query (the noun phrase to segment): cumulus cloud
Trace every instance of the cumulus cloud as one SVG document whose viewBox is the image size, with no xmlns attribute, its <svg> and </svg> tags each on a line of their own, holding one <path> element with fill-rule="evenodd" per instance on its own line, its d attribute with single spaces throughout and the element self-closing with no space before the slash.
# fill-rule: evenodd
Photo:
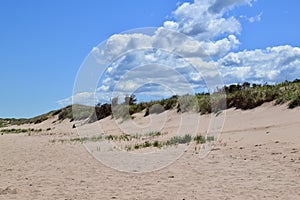
<svg viewBox="0 0 300 200">
<path fill-rule="evenodd" d="M 272 83 L 300 77 L 300 51 L 299 47 L 286 46 L 270 47 L 265 49 L 237 52 L 231 52 L 237 49 L 240 43 L 238 36 L 241 32 L 242 26 L 239 19 L 245 19 L 251 23 L 261 20 L 262 13 L 254 17 L 238 16 L 230 16 L 229 11 L 240 5 L 246 5 L 251 6 L 255 0 L 195 0 L 191 3 L 186 2 L 180 5 L 173 13 L 173 19 L 165 22 L 162 27 L 151 30 L 147 29 L 128 33 L 113 35 L 104 43 L 92 49 L 91 55 L 87 61 L 88 65 L 106 67 L 98 82 L 95 90 L 87 87 L 87 91 L 97 91 L 95 92 L 82 92 L 74 94 L 74 97 L 61 100 L 57 103 L 65 104 L 73 99 L 81 103 L 93 105 L 96 101 L 107 102 L 114 96 L 120 96 L 129 95 L 134 92 L 138 92 L 143 96 L 164 96 L 172 94 L 183 94 L 207 87 L 211 91 L 216 85 L 220 87 L 223 79 L 225 84 L 228 84 L 247 81 L 261 83 L 267 82 Z M 86 74 L 87 79 L 91 78 Z"/>
<path fill-rule="evenodd" d="M 57 103 L 63 106 L 66 106 L 72 104 L 78 104 L 91 105 L 95 105 L 95 93 L 91 92 L 80 92 L 82 93 L 77 93 L 70 97 L 57 101 Z"/>
<path fill-rule="evenodd" d="M 214 13 L 223 13 L 227 11 L 228 10 L 233 9 L 236 5 L 241 4 L 247 3 L 247 4 L 251 5 L 251 0 L 215 0 L 210 7 L 209 10 Z"/>
<path fill-rule="evenodd" d="M 300 48 L 287 45 L 284 46 L 270 47 L 263 50 L 259 49 L 250 51 L 244 51 L 236 53 L 230 53 L 223 58 L 219 60 L 217 64 L 221 70 L 225 82 L 230 84 L 231 83 L 248 81 L 253 82 L 263 83 L 268 82 L 270 83 L 281 82 L 285 80 L 292 80 L 300 77 Z"/>
<path fill-rule="evenodd" d="M 104 91 L 104 92 L 108 91 L 110 87 L 107 85 L 102 85 L 96 90 L 98 91 L 102 91 L 100 92 Z M 106 81 L 107 83 L 107 78 Z"/>
<path fill-rule="evenodd" d="M 231 50 L 236 48 L 240 43 L 238 39 L 234 35 L 230 35 L 226 38 L 224 38 L 215 42 L 211 41 L 212 42 L 199 42 L 201 43 L 201 47 L 206 50 L 203 50 L 206 54 L 212 56 L 210 57 L 214 57 L 219 58 L 223 56 Z"/>
<path fill-rule="evenodd" d="M 187 60 L 169 52 L 158 49 L 155 50 L 152 50 L 136 52 L 130 52 L 132 53 L 126 56 L 131 59 L 126 59 L 119 63 L 119 67 L 115 66 L 117 68 L 110 73 L 107 73 L 100 84 L 99 90 L 104 85 L 111 85 L 110 89 L 113 90 L 114 96 L 122 96 L 131 94 L 137 91 L 145 94 L 144 85 L 154 84 L 161 86 L 155 88 L 169 88 L 159 92 L 163 93 L 165 91 L 173 91 L 177 94 L 186 94 L 194 86 L 190 83 L 193 77 L 191 74 L 200 73 L 193 66 L 190 60 Z M 150 96 L 158 92 L 153 91 L 149 91 L 146 93 Z M 203 80 L 198 79 L 197 84 L 203 83 Z M 167 95 L 161 94 L 165 97 Z M 102 86 L 101 84 L 105 82 Z"/>
<path fill-rule="evenodd" d="M 241 4 L 251 4 L 252 0 L 196 0 L 192 3 L 184 3 L 177 8 L 174 12 L 174 20 L 164 22 L 163 27 L 157 29 L 153 35 L 142 33 L 116 34 L 110 37 L 105 44 L 105 48 L 102 52 L 94 48 L 93 53 L 99 54 L 107 59 L 111 60 L 127 52 L 132 50 L 152 48 L 161 48 L 173 52 L 179 53 L 183 56 L 187 57 L 200 56 L 205 57 L 209 56 L 218 57 L 222 56 L 227 53 L 238 45 L 239 41 L 236 36 L 241 30 L 241 23 L 233 16 L 225 16 L 226 12 Z M 187 39 L 187 36 L 191 37 L 195 40 Z"/>
<path fill-rule="evenodd" d="M 224 17 L 224 14 L 228 11 L 232 9 L 236 6 L 242 4 L 251 4 L 251 0 L 196 0 L 192 3 L 187 2 L 178 7 L 174 13 L 175 21 L 167 21 L 164 23 L 164 27 L 175 30 L 196 38 L 199 40 L 212 40 L 216 37 L 222 34 L 236 34 L 240 33 L 241 25 L 239 21 L 233 16 L 229 17 Z"/>
<path fill-rule="evenodd" d="M 110 60 L 116 58 L 114 57 L 119 56 L 133 49 L 143 49 L 152 48 L 152 37 L 148 35 L 139 33 L 134 33 L 136 34 L 116 34 L 112 36 L 108 39 L 106 43 L 106 47 L 105 51 L 101 53 L 105 57 Z"/>
<path fill-rule="evenodd" d="M 206 64 L 202 60 L 209 59 L 210 57 L 219 58 L 238 46 L 239 42 L 236 36 L 241 30 L 241 26 L 238 20 L 234 16 L 224 17 L 225 13 L 239 4 L 246 4 L 252 2 L 249 0 L 212 1 L 204 0 L 196 0 L 192 3 L 184 3 L 177 8 L 174 12 L 175 21 L 166 21 L 162 27 L 150 31 L 148 30 L 112 35 L 105 43 L 93 48 L 91 52 L 91 60 L 86 60 L 89 65 L 97 65 L 91 63 L 95 62 L 102 67 L 108 64 L 104 74 L 100 79 L 96 93 L 90 96 L 86 96 L 88 103 L 96 96 L 100 99 L 108 101 L 113 95 L 108 92 L 118 92 L 117 96 L 122 96 L 136 91 L 145 94 L 142 88 L 147 89 L 142 85 L 149 84 L 158 84 L 157 88 L 161 88 L 163 93 L 175 89 L 177 94 L 184 94 L 191 90 L 205 87 L 205 79 L 210 79 L 217 76 L 217 70 L 211 70 L 214 63 Z M 146 67 L 144 71 L 136 70 L 139 67 Z M 147 91 L 148 96 L 154 94 L 154 91 Z M 77 99 L 84 95 L 74 94 Z M 91 87 L 86 89 L 91 92 Z M 218 37 L 217 41 L 214 37 Z"/>
</svg>

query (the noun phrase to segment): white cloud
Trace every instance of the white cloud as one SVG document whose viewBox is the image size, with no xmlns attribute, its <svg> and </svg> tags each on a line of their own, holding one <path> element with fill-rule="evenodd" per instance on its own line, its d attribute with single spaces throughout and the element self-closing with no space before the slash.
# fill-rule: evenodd
<svg viewBox="0 0 300 200">
<path fill-rule="evenodd" d="M 111 73 L 113 71 L 113 67 L 108 67 L 107 70 L 108 73 Z"/>
<path fill-rule="evenodd" d="M 262 20 L 262 16 L 263 14 L 261 11 L 261 13 L 255 16 L 250 17 L 244 16 L 246 15 L 241 15 L 240 18 L 244 19 L 251 23 L 258 22 Z"/>
<path fill-rule="evenodd" d="M 57 105 L 58 104 L 61 106 L 65 106 L 73 104 L 72 103 L 72 97 L 69 97 L 56 101 Z"/>
<path fill-rule="evenodd" d="M 177 29 L 179 28 L 178 25 L 179 27 L 178 23 L 177 23 L 173 21 L 168 21 L 164 22 L 164 27 L 168 29 L 178 30 Z"/>
<path fill-rule="evenodd" d="M 57 101 L 57 103 L 63 106 L 65 106 L 73 104 L 78 104 L 91 105 L 95 105 L 95 93 L 93 92 L 81 92 L 76 94 L 71 97 L 70 97 Z"/>
<path fill-rule="evenodd" d="M 106 76 L 101 79 L 96 92 L 105 93 L 116 91 L 124 94 L 119 94 L 119 96 L 129 94 L 148 83 L 157 83 L 162 86 L 170 88 L 175 87 L 178 94 L 182 94 L 186 93 L 188 89 L 203 88 L 205 83 L 205 79 L 212 79 L 218 75 L 217 70 L 213 69 L 213 63 L 205 64 L 199 58 L 208 59 L 211 55 L 215 58 L 219 58 L 238 46 L 239 42 L 236 36 L 241 30 L 241 26 L 238 20 L 234 16 L 224 17 L 225 13 L 239 4 L 252 2 L 249 0 L 233 0 L 224 2 L 217 0 L 213 1 L 203 0 L 204 1 L 195 0 L 195 3 L 185 3 L 180 6 L 174 11 L 175 21 L 166 21 L 163 27 L 153 30 L 153 34 L 136 33 L 118 34 L 114 35 L 107 40 L 104 47 L 93 48 L 92 52 L 95 58 L 104 58 L 112 63 L 107 67 Z M 143 71 L 134 71 L 137 67 L 148 66 L 149 68 Z M 164 68 L 166 66 L 177 72 L 172 73 Z M 140 89 L 141 94 L 146 90 Z M 214 40 L 215 36 L 220 39 Z M 147 91 L 150 96 L 152 92 Z M 196 68 L 191 67 L 192 63 Z M 130 77 L 126 76 L 130 73 Z M 194 38 L 193 40 L 189 36 Z"/>
<path fill-rule="evenodd" d="M 259 15 L 252 17 L 249 18 L 249 22 L 252 23 L 261 21 L 262 15 L 262 13 L 259 14 Z"/>
<path fill-rule="evenodd" d="M 110 63 L 99 82 L 96 94 L 92 92 L 78 93 L 74 95 L 75 102 L 94 105 L 95 101 L 106 102 L 110 100 L 112 96 L 120 96 L 129 95 L 137 90 L 143 96 L 159 95 L 164 96 L 172 94 L 184 94 L 192 90 L 202 88 L 207 84 L 209 89 L 213 89 L 215 85 L 221 84 L 220 74 L 226 84 L 248 81 L 252 82 L 263 83 L 267 82 L 272 83 L 300 77 L 300 48 L 288 46 L 269 47 L 263 50 L 259 49 L 250 51 L 244 51 L 235 53 L 231 51 L 237 48 L 240 43 L 238 37 L 241 31 L 241 24 L 235 16 L 227 16 L 229 11 L 242 4 L 250 5 L 255 0 L 196 0 L 192 3 L 182 3 L 173 13 L 174 19 L 164 22 L 163 27 L 153 30 L 153 34 L 139 33 L 116 34 L 109 38 L 106 43 L 92 49 L 92 57 L 100 66 Z M 239 16 L 251 23 L 262 20 L 262 12 L 258 15 L 253 17 Z M 59 104 L 72 103 L 72 97 L 58 101 Z M 214 58 L 214 61 L 210 60 L 210 56 Z M 217 68 L 221 71 L 219 75 Z"/>
<path fill-rule="evenodd" d="M 132 50 L 133 49 L 137 50 L 138 49 L 142 49 L 151 48 L 152 46 L 152 37 L 144 34 L 136 33 L 134 34 L 116 34 L 112 36 L 107 40 L 106 44 L 106 48 L 104 52 L 102 52 L 102 55 L 106 57 L 106 59 L 112 60 L 113 59 L 117 57 L 115 56 L 120 56 L 125 53 Z"/>
<path fill-rule="evenodd" d="M 209 9 L 211 12 L 218 13 L 223 13 L 234 8 L 236 5 L 241 4 L 247 4 L 251 6 L 252 4 L 251 5 L 252 0 L 216 0 L 214 1 L 209 1 L 213 3 L 212 4 Z"/>
<path fill-rule="evenodd" d="M 220 58 L 220 57 L 225 55 L 229 51 L 236 48 L 240 43 L 234 35 L 229 35 L 228 38 L 226 38 L 219 40 L 215 42 L 201 42 L 201 47 L 204 49 L 206 54 L 212 56 L 210 57 L 215 57 Z"/>
<path fill-rule="evenodd" d="M 274 83 L 283 81 L 287 79 L 292 80 L 300 76 L 300 48 L 287 45 L 284 46 L 270 47 L 263 50 L 259 49 L 250 51 L 246 51 L 235 53 L 230 53 L 226 56 L 218 61 L 218 65 L 220 68 L 224 77 L 225 82 L 229 83 L 249 81 L 252 82 L 258 82 L 262 83 L 267 82 Z"/>
<path fill-rule="evenodd" d="M 196 0 L 192 3 L 184 3 L 180 6 L 174 12 L 174 16 L 177 21 L 167 21 L 164 23 L 164 27 L 172 29 L 194 37 L 200 40 L 213 40 L 217 36 L 224 34 L 236 34 L 240 33 L 241 25 L 239 21 L 233 16 L 229 17 L 224 17 L 225 13 L 240 4 L 251 4 L 252 0 L 226 0 L 228 1 L 220 0 Z"/>
<path fill-rule="evenodd" d="M 139 94 L 146 94 L 150 97 L 159 93 L 163 96 L 168 96 L 164 92 L 170 93 L 171 90 L 176 94 L 185 94 L 193 88 L 193 84 L 190 83 L 190 78 L 189 74 L 179 73 L 176 68 L 171 65 L 165 65 L 154 64 L 150 65 L 142 65 L 132 69 L 126 72 L 120 70 L 118 72 L 123 74 L 119 80 L 115 80 L 110 83 L 114 86 L 113 96 L 120 96 L 129 95 L 138 91 Z M 154 84 L 156 88 L 167 88 L 160 91 L 151 91 L 147 90 L 150 83 L 152 89 Z M 193 69 L 192 68 L 186 69 L 184 70 L 188 71 Z"/>
<path fill-rule="evenodd" d="M 188 57 L 195 56 L 206 56 L 221 56 L 227 53 L 238 45 L 239 41 L 236 36 L 241 30 L 241 24 L 234 16 L 224 17 L 226 12 L 241 4 L 251 4 L 252 0 L 230 0 L 226 1 L 216 0 L 196 0 L 192 3 L 184 3 L 175 10 L 174 13 L 175 20 L 164 22 L 164 27 L 158 28 L 154 35 L 149 35 L 140 33 L 124 34 L 118 34 L 114 35 L 108 39 L 105 45 L 105 51 L 94 50 L 94 52 L 101 53 L 106 59 L 111 60 L 129 51 L 142 49 L 155 48 L 161 48 L 171 52 L 179 53 L 182 56 Z M 188 39 L 188 35 L 194 38 L 194 40 Z"/>
<path fill-rule="evenodd" d="M 99 91 L 104 91 L 104 92 L 108 91 L 110 87 L 107 85 L 102 85 L 96 90 Z"/>
</svg>

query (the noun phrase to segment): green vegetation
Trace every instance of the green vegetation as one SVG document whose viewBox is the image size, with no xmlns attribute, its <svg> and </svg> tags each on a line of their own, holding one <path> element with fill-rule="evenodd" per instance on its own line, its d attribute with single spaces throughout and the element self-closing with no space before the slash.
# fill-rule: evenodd
<svg viewBox="0 0 300 200">
<path fill-rule="evenodd" d="M 152 137 L 152 138 L 161 136 L 166 134 L 168 133 L 163 133 L 159 131 L 153 131 L 155 132 L 151 132 L 147 134 L 144 135 L 147 136 Z"/>
<path fill-rule="evenodd" d="M 209 94 L 198 94 L 196 95 L 198 102 L 198 107 L 200 114 L 207 114 L 212 112 L 211 103 L 210 99 L 211 99 Z"/>
<path fill-rule="evenodd" d="M 201 113 L 199 114 L 218 113 L 227 108 L 248 109 L 252 109 L 266 102 L 274 102 L 275 105 L 286 103 L 290 109 L 300 106 L 300 79 L 297 79 L 292 82 L 286 81 L 282 83 L 271 85 L 266 84 L 262 85 L 258 84 L 251 84 L 247 82 L 240 84 L 233 84 L 216 90 L 213 94 L 205 93 L 201 93 L 193 95 L 184 95 L 180 97 L 176 95 L 169 98 L 147 102 L 136 103 L 137 99 L 134 95 L 125 97 L 124 103 L 118 105 L 118 98 L 116 97 L 112 99 L 112 104 L 97 104 L 95 107 L 75 104 L 70 106 L 28 119 L 0 119 L 0 127 L 6 127 L 10 125 L 33 124 L 38 124 L 54 116 L 58 116 L 59 121 L 69 119 L 70 121 L 88 119 L 90 123 L 104 118 L 111 115 L 116 118 L 120 118 L 124 121 L 133 118 L 132 115 L 139 112 L 145 111 L 145 116 L 152 114 L 158 114 L 167 110 L 177 108 L 177 112 L 186 112 L 193 111 Z"/>
<path fill-rule="evenodd" d="M 296 107 L 300 106 L 300 94 L 296 94 L 298 95 L 293 96 L 291 100 L 288 105 L 289 108 L 292 109 Z"/>
<path fill-rule="evenodd" d="M 197 144 L 202 144 L 206 142 L 206 141 L 205 137 L 201 135 L 198 135 L 194 137 L 194 142 L 195 140 Z"/>
<path fill-rule="evenodd" d="M 192 136 L 187 134 L 182 137 L 180 136 L 174 136 L 167 141 L 166 142 L 165 144 L 168 146 L 173 145 L 181 144 L 185 144 L 189 143 L 192 139 Z"/>
<path fill-rule="evenodd" d="M 215 141 L 215 137 L 213 136 L 207 136 L 206 141 L 209 142 Z"/>
<path fill-rule="evenodd" d="M 53 139 L 49 141 L 52 143 L 58 142 L 62 143 L 69 142 L 74 143 L 78 142 L 81 143 L 90 142 L 88 141 L 93 142 L 101 141 L 105 138 L 101 135 L 97 136 L 89 137 L 79 137 L 68 139 L 57 139 L 59 140 Z"/>
<path fill-rule="evenodd" d="M 66 119 L 70 119 L 70 121 L 77 120 L 81 120 L 89 118 L 95 112 L 95 108 L 91 106 L 87 106 L 76 104 L 75 105 L 71 105 L 59 110 L 54 113 L 57 114 L 58 114 L 58 118 L 61 122 L 62 121 Z"/>
<path fill-rule="evenodd" d="M 198 135 L 194 137 L 194 142 L 195 140 L 196 144 L 203 144 L 207 142 L 211 142 L 216 140 L 215 139 L 214 136 L 209 136 L 205 137 L 201 135 Z"/>
<path fill-rule="evenodd" d="M 228 87 L 224 87 L 227 93 L 227 107 L 229 108 L 233 107 L 243 109 L 245 110 L 254 108 L 266 102 L 275 101 L 275 105 L 287 103 L 289 108 L 294 108 L 300 105 L 299 97 L 300 95 L 300 80 L 296 80 L 292 82 L 287 81 L 279 84 L 273 85 L 269 85 L 267 84 L 263 85 L 259 85 L 253 84 L 251 88 L 249 83 L 245 83 L 242 85 L 232 85 Z"/>
<path fill-rule="evenodd" d="M 78 137 L 69 139 L 51 140 L 51 142 L 63 142 L 61 143 L 68 142 L 78 142 L 82 143 L 87 142 L 94 142 L 103 140 L 112 141 L 128 141 L 144 139 L 152 139 L 166 134 L 168 133 L 162 133 L 158 131 L 154 132 L 150 132 L 148 133 L 143 135 L 139 134 L 129 135 L 131 134 L 113 135 L 101 135 L 90 137 Z"/>
<path fill-rule="evenodd" d="M 163 146 L 164 145 L 160 142 L 156 140 L 155 140 L 152 145 L 153 147 L 158 148 L 162 148 Z"/>
<path fill-rule="evenodd" d="M 1 120 L 0 118 L 0 128 L 5 127 L 8 125 L 8 122 L 4 120 Z"/>
<path fill-rule="evenodd" d="M 195 111 L 199 111 L 198 106 L 198 101 L 196 96 L 192 95 L 184 95 L 180 97 L 179 96 L 178 103 L 179 103 L 178 106 L 178 111 L 184 112 Z"/>
<path fill-rule="evenodd" d="M 52 111 L 45 114 L 41 115 L 28 119 L 21 118 L 19 119 L 12 118 L 0 119 L 0 128 L 3 127 L 5 127 L 10 125 L 14 125 L 31 124 L 38 124 L 48 119 L 52 115 L 54 111 Z"/>
<path fill-rule="evenodd" d="M 121 104 L 122 105 L 117 105 L 113 107 L 112 112 L 113 112 L 113 116 L 117 119 L 122 118 L 124 120 L 131 119 L 131 115 L 129 113 L 130 106 L 129 105 Z"/>
<path fill-rule="evenodd" d="M 130 151 L 134 149 L 136 150 L 139 149 L 146 148 L 150 147 L 159 148 L 170 146 L 175 146 L 181 144 L 189 144 L 192 140 L 196 141 L 196 138 L 197 136 L 193 139 L 191 135 L 187 134 L 183 136 L 174 136 L 169 139 L 170 140 L 164 141 L 160 141 L 156 140 L 152 142 L 150 141 L 146 141 L 142 143 L 137 143 L 133 145 L 135 146 L 128 145 L 124 148 L 128 151 Z"/>
<path fill-rule="evenodd" d="M 81 105 L 75 105 L 71 106 L 71 105 L 64 108 L 57 110 L 51 111 L 45 114 L 40 115 L 29 119 L 21 118 L 20 119 L 10 118 L 0 119 L 0 128 L 2 127 L 6 127 L 12 125 L 33 124 L 38 124 L 54 116 L 58 115 L 59 122 L 60 121 L 67 119 L 71 120 L 69 121 L 85 119 L 89 118 L 94 111 L 94 107 Z M 74 109 L 76 111 L 73 113 Z"/>
<path fill-rule="evenodd" d="M 4 129 L 0 130 L 1 133 L 6 134 L 17 134 L 21 133 L 34 132 L 41 132 L 44 130 L 40 129 L 35 129 L 31 128 L 25 129 L 19 129 L 13 128 L 11 129 Z"/>
<path fill-rule="evenodd" d="M 131 141 L 136 142 L 138 143 L 130 144 L 125 146 L 125 150 L 130 151 L 135 150 L 152 147 L 157 148 L 161 148 L 171 146 L 175 146 L 181 144 L 188 144 L 193 141 L 195 140 L 196 144 L 201 144 L 214 141 L 214 137 L 212 136 L 205 138 L 204 136 L 198 135 L 194 137 L 190 136 L 192 135 L 187 134 L 183 136 L 174 136 L 167 140 L 161 140 L 163 141 L 155 140 L 150 140 L 161 136 L 168 133 L 154 132 L 150 132 L 150 133 L 140 136 L 142 135 L 131 135 L 125 134 L 117 136 L 118 135 L 102 135 L 90 137 L 79 137 L 68 139 L 61 139 L 55 140 L 57 139 L 50 140 L 51 143 L 59 142 L 63 144 L 64 143 L 83 143 L 87 142 L 108 141 L 112 141 L 117 142 L 126 141 L 124 142 Z M 147 136 L 148 138 L 145 137 Z M 144 142 L 139 142 L 142 141 Z"/>
<path fill-rule="evenodd" d="M 178 112 L 186 112 L 193 111 L 201 113 L 199 114 L 218 113 L 227 108 L 235 108 L 245 110 L 252 109 L 261 105 L 266 102 L 270 102 L 274 101 L 275 105 L 286 103 L 288 104 L 288 108 L 294 108 L 300 105 L 300 81 L 298 79 L 292 82 L 287 81 L 279 84 L 271 85 L 266 84 L 262 85 L 256 84 L 252 84 L 246 82 L 241 85 L 239 84 L 235 84 L 218 89 L 213 94 L 205 93 L 201 93 L 193 95 L 184 95 L 180 97 L 175 95 L 169 98 L 165 99 L 147 102 L 143 102 L 136 104 L 135 103 L 123 105 L 117 105 L 116 110 L 118 110 L 115 118 L 120 118 L 129 119 L 129 115 L 146 110 L 145 115 L 146 116 L 150 114 L 158 114 L 166 110 L 172 109 L 176 107 Z"/>
</svg>

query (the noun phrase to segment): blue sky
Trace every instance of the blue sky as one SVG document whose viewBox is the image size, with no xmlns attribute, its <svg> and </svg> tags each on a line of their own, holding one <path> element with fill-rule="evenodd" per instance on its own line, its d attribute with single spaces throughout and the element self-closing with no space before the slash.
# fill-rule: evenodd
<svg viewBox="0 0 300 200">
<path fill-rule="evenodd" d="M 209 44 L 207 40 L 207 35 L 197 32 L 193 34 L 197 41 L 206 40 L 203 44 L 210 48 L 216 64 L 222 72 L 226 83 L 246 81 L 260 82 L 264 81 L 275 82 L 285 79 L 292 79 L 300 73 L 296 65 L 299 60 L 298 53 L 300 29 L 297 21 L 300 17 L 300 2 L 296 0 L 276 1 L 256 0 L 230 0 L 231 5 L 222 5 L 216 0 L 214 4 L 206 0 L 188 1 L 169 0 L 165 1 L 157 0 L 144 0 L 112 1 L 108 0 L 82 1 L 59 0 L 47 1 L 30 0 L 26 1 L 4 0 L 0 2 L 0 61 L 1 73 L 0 86 L 1 90 L 0 111 L 0 117 L 32 117 L 63 106 L 57 102 L 72 96 L 74 82 L 78 71 L 85 58 L 94 47 L 111 36 L 130 29 L 145 27 L 167 27 L 191 36 L 189 30 L 189 25 L 193 28 L 198 26 L 197 21 L 203 17 L 204 10 L 198 11 L 203 4 L 216 9 L 211 17 L 205 20 L 234 18 L 237 23 L 228 30 L 229 25 L 225 27 L 226 31 L 215 36 Z M 229 45 L 227 49 L 221 52 L 214 49 L 218 41 L 223 41 L 222 46 Z M 281 58 L 278 62 L 274 62 L 274 58 Z M 266 65 L 262 68 L 257 68 L 262 64 Z M 218 10 L 219 6 L 224 10 Z M 187 24 L 186 18 L 190 19 Z M 212 34 L 208 30 L 207 34 Z"/>
</svg>

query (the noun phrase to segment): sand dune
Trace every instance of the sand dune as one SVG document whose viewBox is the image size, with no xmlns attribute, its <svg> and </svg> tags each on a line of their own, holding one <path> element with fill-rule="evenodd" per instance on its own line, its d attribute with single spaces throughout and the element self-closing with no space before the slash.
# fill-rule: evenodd
<svg viewBox="0 0 300 200">
<path fill-rule="evenodd" d="M 36 125 L 22 125 L 17 128 L 51 128 L 51 130 L 32 134 L 8 134 L 0 135 L 0 199 L 181 199 L 300 199 L 300 109 L 287 109 L 286 105 L 276 106 L 265 104 L 257 108 L 245 111 L 230 109 L 223 113 L 226 117 L 223 131 L 216 145 L 207 157 L 200 159 L 195 148 L 195 144 L 191 144 L 181 157 L 170 165 L 154 172 L 142 173 L 127 173 L 118 171 L 106 166 L 94 158 L 80 142 L 52 142 L 50 140 L 77 137 L 78 132 L 86 135 L 94 134 L 93 129 L 104 133 L 117 134 L 122 134 L 122 127 L 116 126 L 115 121 L 109 117 L 98 122 L 81 126 L 76 129 L 72 128 L 73 123 L 65 121 L 61 123 L 52 123 L 55 119 L 53 118 Z M 162 131 L 171 132 L 178 129 L 178 121 L 182 117 L 174 111 L 167 111 Z M 199 117 L 201 124 L 197 129 L 197 133 L 205 134 L 210 121 L 210 114 Z M 137 115 L 134 122 L 140 126 L 139 130 L 143 130 L 151 120 Z M 154 124 L 161 125 L 159 120 L 152 119 Z M 128 126 L 125 121 L 121 126 Z M 186 121 L 184 124 L 189 125 Z"/>
</svg>

